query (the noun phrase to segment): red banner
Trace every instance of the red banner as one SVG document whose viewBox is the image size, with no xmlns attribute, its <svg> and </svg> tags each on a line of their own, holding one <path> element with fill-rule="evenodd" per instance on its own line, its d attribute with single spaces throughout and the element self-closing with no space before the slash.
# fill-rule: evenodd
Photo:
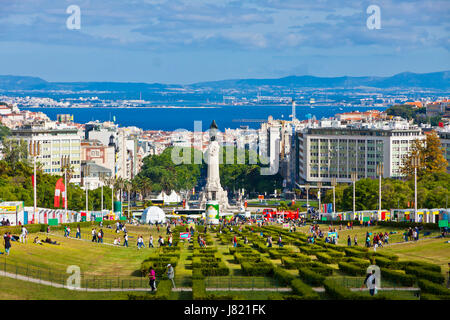
<svg viewBox="0 0 450 320">
<path fill-rule="evenodd" d="M 59 178 L 57 182 L 55 188 L 54 206 L 55 207 L 60 207 L 60 201 L 62 194 L 63 190 L 64 192 L 65 186 L 64 188 L 63 178 Z"/>
</svg>

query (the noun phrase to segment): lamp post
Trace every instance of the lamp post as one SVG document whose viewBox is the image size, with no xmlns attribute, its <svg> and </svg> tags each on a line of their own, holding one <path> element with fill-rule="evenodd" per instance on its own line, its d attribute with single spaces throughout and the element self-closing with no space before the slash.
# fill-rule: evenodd
<svg viewBox="0 0 450 320">
<path fill-rule="evenodd" d="M 379 176 L 379 214 L 381 214 L 381 181 L 383 173 L 383 169 L 384 167 L 382 163 L 378 163 L 377 166 L 377 173 Z"/>
<path fill-rule="evenodd" d="M 84 168 L 84 184 L 86 192 L 86 214 L 88 217 L 88 190 L 89 184 L 87 180 L 86 179 L 90 174 L 90 169 L 88 165 L 86 164 Z"/>
<path fill-rule="evenodd" d="M 337 180 L 334 176 L 331 180 L 331 184 L 333 188 L 333 211 L 334 215 L 336 213 L 335 196 L 335 188 L 337 184 Z"/>
<path fill-rule="evenodd" d="M 412 159 L 412 164 L 414 168 L 414 177 L 415 193 L 414 204 L 415 216 L 414 218 L 416 221 L 417 217 L 417 168 L 419 167 L 420 163 L 420 159 L 418 155 L 414 155 Z"/>
<path fill-rule="evenodd" d="M 357 174 L 356 172 L 352 172 L 351 175 L 351 180 L 353 184 L 353 216 L 355 217 L 356 210 L 355 197 L 356 193 L 355 191 L 355 187 L 357 179 Z"/>
<path fill-rule="evenodd" d="M 36 169 L 36 159 L 40 154 L 40 141 L 31 141 L 29 145 L 29 155 L 33 157 L 33 161 L 34 173 L 33 177 L 34 185 L 33 191 L 34 195 L 34 209 L 33 213 L 35 221 L 36 222 L 37 199 L 37 190 Z"/>
<path fill-rule="evenodd" d="M 309 208 L 309 193 L 310 185 L 308 184 L 305 185 L 306 195 L 306 199 L 307 211 Z"/>
<path fill-rule="evenodd" d="M 70 165 L 70 157 L 67 155 L 61 157 L 61 168 L 64 172 L 64 183 L 65 187 L 64 198 L 65 199 L 64 203 L 66 218 L 67 216 L 68 207 L 67 209 L 68 202 L 68 194 L 67 175 L 67 169 Z M 69 181 L 70 183 L 70 179 L 69 177 Z"/>
</svg>

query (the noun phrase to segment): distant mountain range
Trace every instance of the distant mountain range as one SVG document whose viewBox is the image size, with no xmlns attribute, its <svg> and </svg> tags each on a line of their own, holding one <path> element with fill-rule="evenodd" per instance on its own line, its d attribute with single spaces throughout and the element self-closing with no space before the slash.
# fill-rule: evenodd
<svg viewBox="0 0 450 320">
<path fill-rule="evenodd" d="M 408 72 L 401 73 L 388 77 L 351 77 L 347 76 L 339 77 L 319 77 L 306 75 L 302 76 L 291 76 L 273 79 L 237 79 L 195 83 L 190 85 L 168 84 L 152 83 L 154 84 L 143 83 L 121 82 L 49 82 L 37 77 L 4 75 L 0 75 L 0 89 L 8 91 L 11 90 L 62 90 L 81 91 L 85 90 L 94 91 L 118 91 L 129 92 L 150 91 L 179 88 L 206 89 L 218 90 L 223 89 L 255 89 L 262 86 L 294 88 L 350 88 L 369 87 L 386 89 L 391 88 L 416 88 L 427 89 L 450 90 L 450 71 L 437 72 L 420 74 Z"/>
</svg>

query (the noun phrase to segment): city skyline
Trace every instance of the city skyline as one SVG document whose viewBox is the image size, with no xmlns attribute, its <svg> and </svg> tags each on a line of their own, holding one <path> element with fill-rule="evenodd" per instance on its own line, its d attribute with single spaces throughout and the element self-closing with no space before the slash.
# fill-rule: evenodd
<svg viewBox="0 0 450 320">
<path fill-rule="evenodd" d="M 38 76 L 50 81 L 118 81 L 176 83 L 184 84 L 205 81 L 241 78 L 277 78 L 292 75 L 311 75 L 323 77 L 346 76 L 387 76 L 406 71 L 418 73 L 436 72 L 450 69 L 448 30 L 448 2 L 435 0 L 425 1 L 365 1 L 361 2 L 347 1 L 338 4 L 328 1 L 313 3 L 294 1 L 184 1 L 180 0 L 126 1 L 119 3 L 101 3 L 89 1 L 62 1 L 55 5 L 52 1 L 41 0 L 31 3 L 4 2 L 0 18 L 0 42 L 3 49 L 0 53 L 2 74 Z M 374 13 L 368 8 L 374 5 L 380 9 L 379 26 L 370 28 L 370 18 Z M 70 18 L 77 12 L 68 10 L 72 6 L 77 6 L 80 11 L 78 30 L 75 19 Z M 72 22 L 74 29 L 68 27 Z"/>
</svg>

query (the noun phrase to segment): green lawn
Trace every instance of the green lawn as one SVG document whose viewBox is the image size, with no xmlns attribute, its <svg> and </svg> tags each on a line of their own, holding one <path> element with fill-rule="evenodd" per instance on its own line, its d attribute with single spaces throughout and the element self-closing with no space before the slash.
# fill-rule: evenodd
<svg viewBox="0 0 450 320">
<path fill-rule="evenodd" d="M 127 299 L 127 292 L 88 292 L 69 290 L 70 289 L 57 288 L 9 278 L 4 277 L 0 277 L 0 286 L 3 290 L 0 290 L 0 300 L 112 300 Z"/>
<path fill-rule="evenodd" d="M 0 255 L 0 269 L 27 275 L 46 280 L 50 277 L 56 282 L 63 283 L 68 276 L 66 270 L 69 265 L 79 266 L 83 275 L 82 286 L 89 280 L 88 286 L 101 288 L 118 287 L 148 287 L 147 279 L 141 276 L 140 269 L 142 261 L 152 254 L 162 252 L 159 248 L 137 250 L 136 245 L 137 235 L 142 234 L 147 246 L 149 235 L 153 235 L 155 245 L 159 234 L 165 237 L 166 229 L 162 227 L 158 233 L 154 226 L 128 226 L 130 239 L 128 248 L 96 243 L 63 237 L 62 231 L 55 231 L 51 238 L 58 241 L 61 245 L 38 245 L 31 242 L 36 235 L 41 239 L 46 237 L 45 233 L 31 234 L 28 244 L 13 242 L 10 256 Z M 0 299 L 128 299 L 127 293 L 93 293 L 73 291 L 45 286 L 14 279 L 0 277 L 0 287 L 7 288 L 0 293 Z M 240 288 L 287 287 L 279 284 L 271 277 L 249 277 L 242 274 L 241 267 L 230 253 L 231 243 L 222 244 L 215 233 L 211 231 L 212 245 L 217 248 L 222 260 L 230 270 L 230 277 L 208 277 L 205 284 L 209 288 L 242 287 Z M 443 239 L 429 237 L 421 241 L 392 244 L 377 250 L 398 255 L 400 260 L 417 260 L 435 263 L 441 266 L 444 274 L 448 271 L 447 264 L 450 260 L 449 244 Z M 176 287 L 190 287 L 192 283 L 192 245 L 185 242 L 175 272 Z M 347 235 L 358 236 L 360 246 L 363 245 L 365 232 L 387 232 L 395 231 L 402 233 L 401 229 L 374 226 L 376 227 L 356 227 L 352 230 L 339 230 L 340 241 L 339 246 L 346 246 Z M 220 296 L 238 296 L 243 299 L 268 299 L 292 294 L 287 293 L 261 292 L 207 291 Z M 105 235 L 105 243 L 111 243 L 115 236 L 123 237 L 123 232 L 118 235 L 112 229 L 103 228 Z M 338 281 L 351 281 L 334 264 L 330 265 L 335 269 L 333 277 Z M 191 299 L 193 294 L 184 292 L 172 292 L 170 299 Z M 268 253 L 261 253 L 262 256 L 268 259 L 277 267 L 283 267 L 280 259 L 271 259 Z M 400 298 L 415 299 L 414 293 L 406 292 L 396 292 Z M 82 228 L 83 238 L 90 239 L 90 228 Z M 360 286 L 362 279 L 356 277 L 350 286 Z M 299 276 L 297 270 L 286 270 L 295 277 Z M 295 246 L 285 245 L 296 253 L 300 250 Z M 308 227 L 297 228 L 297 232 L 308 232 Z M 328 231 L 328 225 L 320 225 L 321 230 Z M 53 279 L 55 274 L 60 274 L 60 282 Z M 396 241 L 395 235 L 391 235 L 391 243 Z M 16 263 L 21 269 L 14 270 Z M 430 236 L 435 236 L 438 232 L 433 232 Z M 140 296 L 145 293 L 135 293 Z M 76 233 L 72 230 L 72 237 Z M 386 282 L 385 287 L 391 285 Z M 312 259 L 317 259 L 313 254 Z"/>
</svg>

